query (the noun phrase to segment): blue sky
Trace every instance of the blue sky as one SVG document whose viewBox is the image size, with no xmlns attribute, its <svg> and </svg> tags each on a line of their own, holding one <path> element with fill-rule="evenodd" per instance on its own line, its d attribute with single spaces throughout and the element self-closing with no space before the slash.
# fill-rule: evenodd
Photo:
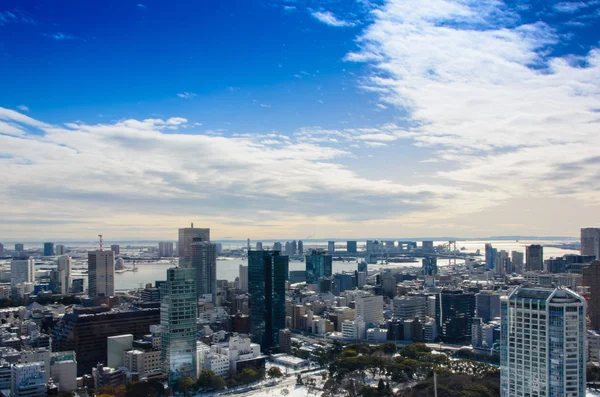
<svg viewBox="0 0 600 397">
<path fill-rule="evenodd" d="M 579 2 L 474 0 L 295 1 L 165 2 L 159 1 L 3 1 L 0 5 L 0 220 L 0 239 L 74 238 L 100 230 L 117 238 L 167 238 L 177 226 L 190 220 L 213 228 L 215 237 L 245 238 L 366 237 L 529 235 L 576 235 L 593 214 L 598 220 L 600 125 L 600 1 Z"/>
</svg>

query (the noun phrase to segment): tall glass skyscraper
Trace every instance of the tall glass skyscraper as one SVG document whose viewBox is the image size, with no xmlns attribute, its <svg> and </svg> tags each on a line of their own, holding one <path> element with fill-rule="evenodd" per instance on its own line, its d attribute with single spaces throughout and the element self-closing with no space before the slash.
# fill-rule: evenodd
<svg viewBox="0 0 600 397">
<path fill-rule="evenodd" d="M 194 228 L 192 223 L 190 228 L 179 228 L 179 236 L 177 248 L 179 257 L 179 267 L 191 267 L 191 245 L 195 238 L 199 238 L 203 241 L 210 241 L 210 229 L 206 228 Z"/>
<path fill-rule="evenodd" d="M 282 255 L 277 251 L 250 251 L 248 255 L 248 286 L 250 298 L 250 332 L 254 343 L 260 343 L 264 352 L 278 345 L 278 331 L 285 328 L 285 283 L 289 266 L 289 257 Z"/>
<path fill-rule="evenodd" d="M 212 302 L 215 303 L 217 289 L 216 282 L 216 271 L 217 255 L 216 244 L 212 243 L 208 241 L 204 241 L 200 238 L 194 238 L 190 246 L 191 256 L 191 265 L 196 271 L 196 289 L 197 297 L 202 297 L 206 295 L 212 295 Z"/>
<path fill-rule="evenodd" d="M 438 296 L 436 307 L 436 322 L 438 325 L 438 333 L 444 342 L 453 343 L 461 343 L 470 341 L 472 329 L 472 320 L 475 314 L 475 295 L 472 293 L 466 293 L 461 290 L 443 290 Z"/>
<path fill-rule="evenodd" d="M 507 297 L 503 297 L 501 303 L 501 397 L 582 397 L 586 395 L 586 300 L 568 289 L 517 288 Z"/>
<path fill-rule="evenodd" d="M 161 320 L 161 357 L 169 377 L 169 384 L 173 384 L 182 377 L 196 378 L 196 317 L 197 305 L 195 268 L 172 268 L 167 270 L 167 282 L 161 288 L 162 299 L 160 312 Z"/>
<path fill-rule="evenodd" d="M 54 243 L 50 242 L 46 242 L 45 244 L 44 242 L 44 248 L 43 253 L 44 251 L 44 256 L 53 256 L 54 254 Z"/>
<path fill-rule="evenodd" d="M 309 254 L 305 258 L 306 278 L 307 284 L 317 284 L 320 278 L 327 277 L 331 277 L 332 273 L 332 256 L 328 254 L 323 250 L 311 250 Z"/>
</svg>

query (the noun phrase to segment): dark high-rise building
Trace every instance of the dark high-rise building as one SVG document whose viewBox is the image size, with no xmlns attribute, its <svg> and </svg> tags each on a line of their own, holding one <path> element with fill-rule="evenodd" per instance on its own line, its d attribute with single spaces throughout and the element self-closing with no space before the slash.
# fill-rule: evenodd
<svg viewBox="0 0 600 397">
<path fill-rule="evenodd" d="M 583 268 L 595 259 L 595 255 L 589 255 L 589 256 L 569 254 L 562 257 L 555 258 L 551 258 L 544 261 L 545 267 L 548 272 L 555 273 L 573 273 L 582 274 Z"/>
<path fill-rule="evenodd" d="M 74 278 L 76 279 L 72 279 L 72 285 L 71 289 L 72 293 L 76 294 L 79 293 L 83 293 L 84 289 L 84 279 L 82 278 Z"/>
<path fill-rule="evenodd" d="M 317 284 L 319 279 L 325 277 L 331 277 L 332 273 L 332 256 L 321 250 L 313 250 L 305 257 L 306 279 L 307 284 Z"/>
<path fill-rule="evenodd" d="M 358 272 L 363 272 L 368 273 L 368 266 L 367 262 L 363 261 L 361 262 L 359 262 L 357 268 Z"/>
<path fill-rule="evenodd" d="M 273 251 L 277 251 L 281 252 L 282 248 L 281 243 L 279 242 L 275 242 L 273 245 Z"/>
<path fill-rule="evenodd" d="M 422 260 L 422 275 L 427 275 L 429 276 L 438 274 L 437 259 L 436 257 L 427 257 L 423 259 Z"/>
<path fill-rule="evenodd" d="M 594 255 L 598 261 L 600 258 L 600 228 L 581 228 L 581 255 Z"/>
<path fill-rule="evenodd" d="M 355 241 L 347 241 L 347 252 L 350 253 L 357 253 L 357 242 Z"/>
<path fill-rule="evenodd" d="M 346 290 L 349 290 L 353 288 L 352 275 L 350 274 L 336 274 L 333 276 L 332 287 L 332 293 L 337 296 Z"/>
<path fill-rule="evenodd" d="M 0 255 L 1 257 L 4 253 L 4 246 L 1 242 L 0 244 Z"/>
<path fill-rule="evenodd" d="M 332 280 L 329 278 L 323 278 L 319 280 L 319 292 L 322 293 L 327 293 L 332 291 Z"/>
<path fill-rule="evenodd" d="M 333 254 L 335 251 L 335 241 L 328 241 L 328 253 Z"/>
<path fill-rule="evenodd" d="M 592 328 L 596 330 L 600 329 L 600 261 L 592 261 L 589 265 L 583 268 L 583 284 L 589 288 L 588 312 L 590 319 Z"/>
<path fill-rule="evenodd" d="M 112 252 L 113 251 L 115 255 L 115 256 L 120 254 L 120 245 L 116 244 L 114 244 L 110 246 Z"/>
<path fill-rule="evenodd" d="M 298 252 L 299 255 L 303 255 L 304 254 L 304 250 L 303 243 L 300 239 L 298 242 L 297 248 Z"/>
<path fill-rule="evenodd" d="M 488 322 L 492 320 L 497 317 L 500 317 L 500 294 L 492 291 L 484 290 L 476 294 L 475 293 L 476 303 L 476 316 L 480 318 L 485 322 Z"/>
<path fill-rule="evenodd" d="M 216 245 L 208 241 L 203 241 L 199 238 L 194 238 L 194 239 L 190 247 L 191 257 L 191 265 L 196 271 L 196 293 L 199 298 L 209 294 L 212 296 L 212 303 L 216 302 L 216 294 L 217 290 L 216 281 L 216 266 L 217 260 Z"/>
<path fill-rule="evenodd" d="M 18 252 L 20 252 L 24 251 L 24 244 L 20 243 L 16 243 L 15 246 L 14 250 Z"/>
<path fill-rule="evenodd" d="M 434 250 L 434 242 L 430 240 L 426 241 L 422 241 L 422 250 L 425 252 L 433 252 Z"/>
<path fill-rule="evenodd" d="M 179 229 L 179 236 L 178 243 L 177 247 L 179 256 L 179 266 L 187 268 L 191 267 L 191 245 L 195 238 L 199 238 L 203 241 L 210 241 L 210 229 L 206 228 L 194 228 L 192 223 L 190 228 L 183 228 Z"/>
<path fill-rule="evenodd" d="M 277 251 L 250 251 L 248 257 L 248 283 L 250 299 L 250 332 L 255 343 L 260 343 L 265 352 L 278 345 L 278 330 L 285 328 L 285 283 L 289 266 L 289 257 L 282 255 Z"/>
<path fill-rule="evenodd" d="M 172 257 L 174 252 L 174 249 L 173 242 L 159 242 L 158 245 L 159 257 Z"/>
<path fill-rule="evenodd" d="M 539 245 L 531 245 L 526 247 L 526 271 L 543 271 L 544 269 L 543 250 L 543 246 Z"/>
<path fill-rule="evenodd" d="M 44 248 L 43 252 L 44 256 L 53 256 L 54 254 L 54 243 L 50 242 L 46 242 L 45 244 L 44 242 Z"/>
<path fill-rule="evenodd" d="M 491 270 L 495 269 L 495 264 L 497 253 L 497 249 L 493 248 L 491 244 L 487 243 L 486 245 L 485 243 L 485 269 L 487 270 Z"/>
<path fill-rule="evenodd" d="M 91 373 L 91 369 L 100 362 L 107 363 L 107 337 L 133 333 L 134 339 L 140 339 L 149 332 L 150 325 L 160 324 L 160 309 L 156 308 L 150 309 L 122 310 L 117 311 L 101 308 L 92 308 L 88 309 L 75 309 L 72 313 L 68 313 L 63 316 L 52 331 L 52 351 L 75 351 L 77 359 L 77 376 Z"/>
<path fill-rule="evenodd" d="M 475 313 L 475 296 L 471 293 L 466 293 L 461 290 L 443 290 L 438 296 L 436 307 L 436 322 L 438 325 L 438 333 L 444 342 L 453 343 L 460 343 L 470 341 L 471 335 L 472 319 Z"/>
</svg>

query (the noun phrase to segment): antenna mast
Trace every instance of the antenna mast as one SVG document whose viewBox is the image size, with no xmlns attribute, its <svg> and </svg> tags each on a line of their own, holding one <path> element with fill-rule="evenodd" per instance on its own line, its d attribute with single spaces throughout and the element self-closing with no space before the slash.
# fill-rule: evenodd
<svg viewBox="0 0 600 397">
<path fill-rule="evenodd" d="M 100 234 L 98 235 L 100 244 L 100 249 L 98 250 L 103 251 L 103 236 L 104 235 Z"/>
</svg>

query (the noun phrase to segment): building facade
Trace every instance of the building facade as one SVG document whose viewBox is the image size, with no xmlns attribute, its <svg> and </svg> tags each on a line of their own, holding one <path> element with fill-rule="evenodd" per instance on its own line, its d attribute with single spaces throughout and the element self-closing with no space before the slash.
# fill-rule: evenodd
<svg viewBox="0 0 600 397">
<path fill-rule="evenodd" d="M 199 238 L 195 238 L 190 246 L 191 256 L 191 266 L 195 269 L 196 277 L 196 293 L 198 298 L 210 295 L 213 303 L 216 303 L 216 294 L 217 290 L 216 279 L 216 260 L 217 256 L 215 244 L 208 241 L 203 241 Z"/>
<path fill-rule="evenodd" d="M 543 247 L 540 245 L 534 245 L 526 246 L 526 271 L 541 271 L 545 270 L 544 268 L 543 251 Z"/>
<path fill-rule="evenodd" d="M 33 283 L 35 279 L 34 276 L 34 259 L 30 257 L 31 258 L 25 259 L 13 259 L 11 262 L 11 286 L 16 286 L 17 284 L 28 283 Z"/>
<path fill-rule="evenodd" d="M 43 251 L 43 255 L 46 256 L 53 256 L 54 254 L 54 243 L 50 242 L 45 242 L 47 243 L 44 243 Z"/>
<path fill-rule="evenodd" d="M 179 228 L 178 243 L 177 247 L 179 256 L 179 266 L 182 267 L 187 268 L 191 267 L 191 245 L 194 241 L 194 238 L 198 238 L 201 241 L 210 241 L 210 228 L 194 228 L 192 223 L 191 228 Z"/>
<path fill-rule="evenodd" d="M 320 278 L 327 277 L 331 277 L 332 273 L 332 256 L 324 251 L 322 250 L 311 250 L 309 254 L 305 258 L 306 280 L 307 284 L 317 284 Z"/>
<path fill-rule="evenodd" d="M 475 294 L 463 292 L 462 290 L 444 290 L 438 295 L 436 309 L 436 322 L 438 325 L 438 333 L 444 342 L 453 343 L 471 342 L 472 322 L 475 312 Z"/>
<path fill-rule="evenodd" d="M 97 250 L 88 252 L 88 292 L 90 297 L 105 297 L 114 296 L 115 259 L 115 255 L 113 251 L 103 251 Z"/>
<path fill-rule="evenodd" d="M 586 300 L 568 289 L 543 289 L 517 288 L 506 298 L 502 300 L 501 349 L 501 397 L 582 397 L 586 395 L 586 331 L 585 320 Z"/>
<path fill-rule="evenodd" d="M 581 228 L 581 255 L 594 255 L 598 261 L 600 258 L 600 228 Z"/>
</svg>

